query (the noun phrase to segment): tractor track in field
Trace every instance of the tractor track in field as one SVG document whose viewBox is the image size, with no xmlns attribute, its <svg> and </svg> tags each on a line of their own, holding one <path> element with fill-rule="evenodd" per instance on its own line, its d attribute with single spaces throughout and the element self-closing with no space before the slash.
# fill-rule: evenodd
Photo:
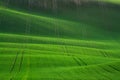
<svg viewBox="0 0 120 80">
<path fill-rule="evenodd" d="M 15 75 L 12 75 L 13 70 L 14 71 L 16 63 L 18 59 L 18 57 L 20 53 L 18 52 L 17 51 L 16 56 L 14 60 L 11 68 L 10 69 L 10 73 L 11 75 L 10 80 L 13 80 L 13 76 Z"/>
<path fill-rule="evenodd" d="M 111 65 L 108 65 L 109 67 L 119 72 L 120 72 L 120 70 Z"/>
<path fill-rule="evenodd" d="M 18 71 L 17 72 L 19 73 L 21 71 L 23 63 L 24 53 L 25 53 L 23 49 L 22 51 L 22 48 L 21 48 L 20 52 L 21 51 L 20 63 L 19 61 Z M 29 19 L 26 19 L 26 24 L 25 35 L 30 34 L 30 24 L 27 23 L 29 23 Z M 19 52 L 18 54 L 17 52 L 16 57 L 13 64 L 11 69 L 10 70 L 10 74 L 11 72 L 12 73 L 15 67 L 15 66 L 18 56 Z M 27 43 L 28 41 L 28 39 L 26 38 L 24 38 L 24 42 Z M 15 77 L 15 73 L 14 75 L 11 74 L 12 76 L 10 79 L 10 80 L 14 80 L 13 79 L 13 75 Z M 26 44 L 25 43 L 22 47 L 25 48 L 26 48 Z M 16 74 L 17 74 L 17 73 L 16 72 Z"/>
<path fill-rule="evenodd" d="M 21 58 L 19 66 L 19 72 L 20 72 L 22 67 L 24 55 L 24 51 L 22 51 L 21 56 Z"/>
<path fill-rule="evenodd" d="M 109 80 L 113 80 L 112 79 L 104 74 L 103 74 L 100 72 L 96 70 L 95 70 L 97 74 L 99 74 L 105 78 Z M 102 69 L 106 71 L 106 70 L 102 68 Z M 107 72 L 108 72 L 108 71 L 107 70 Z"/>
<path fill-rule="evenodd" d="M 76 57 L 72 56 L 74 61 L 80 66 L 82 66 L 78 60 L 77 61 Z"/>
<path fill-rule="evenodd" d="M 80 58 L 72 56 L 74 61 L 80 66 L 88 66 L 87 65 L 87 63 L 85 62 Z M 82 64 L 83 62 L 83 65 Z"/>
<path fill-rule="evenodd" d="M 83 59 L 76 57 L 85 65 L 87 65 L 87 63 L 82 60 Z"/>
<path fill-rule="evenodd" d="M 113 72 L 105 68 L 100 66 L 102 69 L 110 73 L 111 73 Z"/>
<path fill-rule="evenodd" d="M 101 54 L 105 57 L 109 57 L 108 53 L 104 51 L 100 51 Z"/>
<path fill-rule="evenodd" d="M 15 65 L 16 65 L 18 59 L 18 56 L 20 56 L 20 53 L 18 51 L 14 60 L 11 68 L 10 68 L 10 73 L 12 77 L 10 78 L 10 80 L 13 80 L 13 78 L 15 77 L 15 74 L 14 75 L 12 75 L 12 73 L 14 70 L 15 69 Z M 20 59 L 19 65 L 18 68 L 20 69 L 16 72 L 16 74 L 19 73 L 21 71 L 22 65 L 23 64 L 24 52 L 22 51 L 22 53 L 21 53 L 21 58 Z M 13 76 L 14 76 L 14 77 Z"/>
<path fill-rule="evenodd" d="M 16 56 L 10 69 L 10 73 L 13 72 L 13 71 L 15 67 L 15 65 L 17 61 L 19 53 L 17 52 Z"/>
</svg>

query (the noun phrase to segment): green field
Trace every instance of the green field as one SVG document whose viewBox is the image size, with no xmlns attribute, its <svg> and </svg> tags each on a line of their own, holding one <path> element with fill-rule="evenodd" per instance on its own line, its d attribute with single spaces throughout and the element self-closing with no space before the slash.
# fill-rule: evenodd
<svg viewBox="0 0 120 80">
<path fill-rule="evenodd" d="M 120 36 L 119 38 L 120 32 L 120 0 L 101 0 L 99 1 L 106 4 L 102 4 L 98 5 L 95 0 L 91 2 L 85 3 L 83 5 L 75 7 L 75 5 L 71 3 L 69 4 L 65 3 L 58 6 L 57 9 L 49 8 L 51 9 L 39 8 L 35 5 L 31 5 L 29 8 L 27 4 L 29 0 L 15 0 L 0 0 L 0 80 L 120 80 Z M 45 0 L 50 1 L 52 0 Z M 37 1 L 39 0 L 34 0 Z"/>
</svg>

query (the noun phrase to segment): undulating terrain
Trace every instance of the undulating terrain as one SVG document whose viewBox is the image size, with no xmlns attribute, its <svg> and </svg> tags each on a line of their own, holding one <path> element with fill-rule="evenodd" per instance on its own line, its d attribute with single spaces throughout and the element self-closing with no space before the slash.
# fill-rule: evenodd
<svg viewBox="0 0 120 80">
<path fill-rule="evenodd" d="M 120 4 L 120 0 L 0 0 L 0 80 L 120 80 Z"/>
</svg>

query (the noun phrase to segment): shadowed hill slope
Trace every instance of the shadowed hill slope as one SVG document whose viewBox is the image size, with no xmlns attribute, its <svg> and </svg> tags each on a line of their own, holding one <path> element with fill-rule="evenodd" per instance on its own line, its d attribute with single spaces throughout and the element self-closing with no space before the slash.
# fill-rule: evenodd
<svg viewBox="0 0 120 80">
<path fill-rule="evenodd" d="M 60 37 L 77 38 L 89 39 L 102 38 L 100 39 L 104 38 L 102 39 L 106 38 L 104 37 L 105 35 L 109 37 L 107 38 L 111 37 L 108 35 L 112 33 L 110 32 L 106 33 L 105 30 L 98 27 L 89 25 L 82 23 L 77 23 L 79 22 L 65 20 L 54 18 L 47 17 L 35 15 L 27 13 L 25 13 L 9 9 L 3 8 L 1 8 L 0 11 L 1 16 L 0 16 L 2 20 L 0 26 L 1 24 L 0 29 L 1 27 L 0 31 L 4 33 L 11 33 L 26 34 L 26 33 L 26 29 L 28 29 L 28 31 L 31 31 L 27 33 L 29 35 L 35 35 L 48 36 L 55 37 L 53 36 Z M 30 30 L 26 27 L 29 26 L 30 28 Z"/>
<path fill-rule="evenodd" d="M 7 3 L 7 0 L 3 0 L 1 1 L 3 6 L 10 7 L 10 6 L 15 9 L 24 11 L 28 11 L 29 13 L 34 12 L 34 14 L 37 14 L 43 16 L 41 15 L 54 17 L 61 18 L 66 20 L 70 20 L 79 22 L 83 24 L 86 24 L 90 26 L 94 26 L 105 30 L 106 31 L 117 33 L 119 33 L 119 28 L 120 30 L 119 25 L 120 27 L 119 23 L 120 17 L 118 14 L 120 13 L 119 7 L 120 9 L 120 6 L 118 5 L 106 3 L 103 3 L 101 0 L 101 3 L 97 3 L 99 2 L 98 0 L 94 1 L 88 1 L 90 0 L 84 1 L 78 0 L 76 1 L 80 1 L 82 5 L 78 4 L 80 5 L 78 6 L 72 4 L 75 4 L 74 0 L 70 0 L 66 1 L 62 0 L 62 1 L 57 0 L 54 1 L 57 1 L 56 3 L 59 6 L 53 10 L 54 9 L 49 9 L 49 8 L 53 8 L 49 6 L 54 6 L 55 4 L 55 3 L 52 3 L 54 0 L 48 0 L 50 1 L 46 0 L 47 1 L 41 0 L 30 0 L 32 1 L 26 0 L 19 0 L 15 1 L 13 0 L 9 0 Z M 43 3 L 47 3 L 45 4 L 49 7 L 48 8 L 47 8 L 41 7 Z M 117 2 L 118 1 L 114 1 L 110 0 L 110 1 L 115 2 Z M 108 2 L 109 2 L 109 1 L 105 1 Z M 33 5 L 34 4 L 36 5 Z"/>
</svg>

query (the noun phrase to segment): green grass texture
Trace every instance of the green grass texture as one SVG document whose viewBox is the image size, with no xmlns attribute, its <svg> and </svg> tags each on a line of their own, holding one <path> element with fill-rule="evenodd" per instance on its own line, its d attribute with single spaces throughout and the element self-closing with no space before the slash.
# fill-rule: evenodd
<svg viewBox="0 0 120 80">
<path fill-rule="evenodd" d="M 68 5 L 69 7 L 62 6 L 55 10 L 50 10 L 52 9 L 46 10 L 40 9 L 33 7 L 29 9 L 27 7 L 27 0 L 19 0 L 13 4 L 14 0 L 10 0 L 7 5 L 7 0 L 1 0 L 0 3 L 0 80 L 120 80 L 120 36 L 119 38 L 120 32 L 120 5 L 119 7 L 120 1 L 118 0 L 96 0 L 105 4 L 100 5 L 94 0 L 92 4 L 86 4 L 82 6 L 75 7 Z M 23 1 L 23 5 L 21 5 L 21 1 Z"/>
</svg>

